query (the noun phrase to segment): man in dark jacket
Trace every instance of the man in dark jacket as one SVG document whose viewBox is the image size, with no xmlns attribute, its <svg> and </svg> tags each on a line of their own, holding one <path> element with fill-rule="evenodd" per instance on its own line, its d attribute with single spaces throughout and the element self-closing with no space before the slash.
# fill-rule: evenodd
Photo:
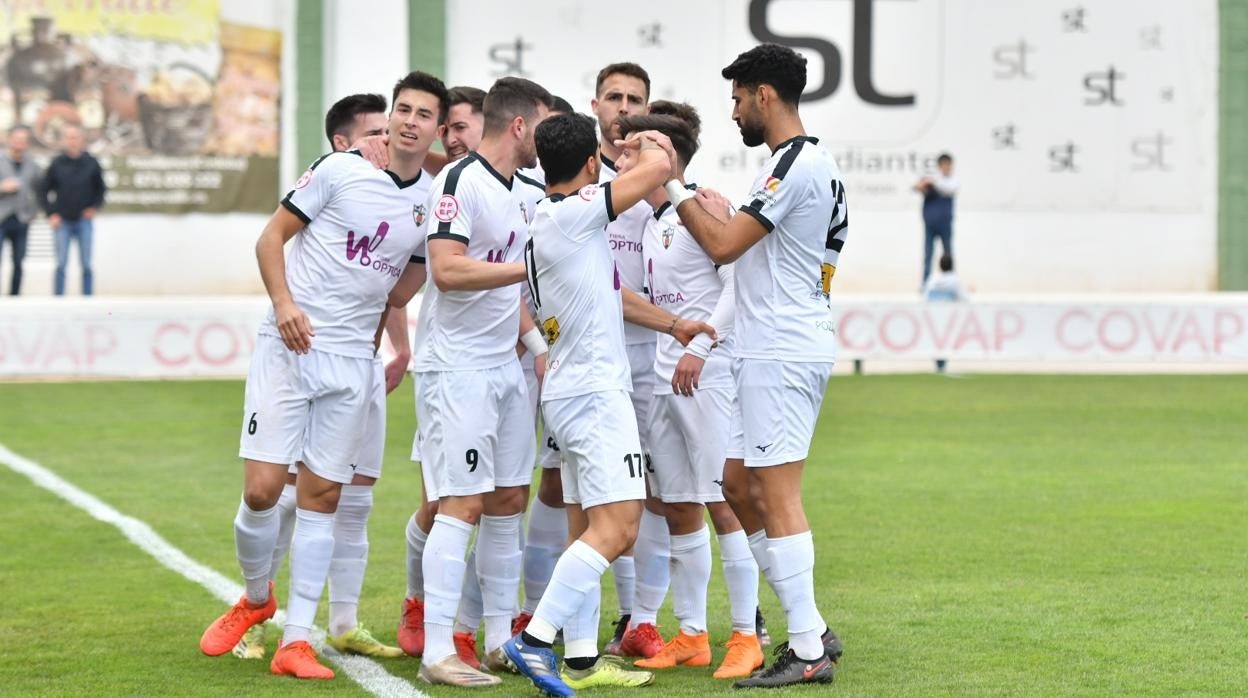
<svg viewBox="0 0 1248 698">
<path fill-rule="evenodd" d="M 953 157 L 943 152 L 938 158 L 937 164 L 938 170 L 935 174 L 925 177 L 914 185 L 914 189 L 923 195 L 923 214 L 925 233 L 922 285 L 926 284 L 930 275 L 935 241 L 939 237 L 943 250 L 943 255 L 953 256 L 952 246 L 954 207 L 954 200 L 958 192 L 959 186 L 957 181 L 953 176 Z"/>
<path fill-rule="evenodd" d="M 42 170 L 32 160 L 28 153 L 30 134 L 25 126 L 14 126 L 8 133 L 7 151 L 0 158 L 0 241 L 7 240 L 11 246 L 13 269 L 10 286 L 10 295 L 19 295 L 22 281 L 23 262 L 26 250 L 30 222 L 39 211 L 38 192 L 43 180 Z"/>
<path fill-rule="evenodd" d="M 43 206 L 54 232 L 57 259 L 54 283 L 54 294 L 63 296 L 65 288 L 65 270 L 68 262 L 70 241 L 76 238 L 78 242 L 80 263 L 83 275 L 82 290 L 84 295 L 91 295 L 93 291 L 91 260 L 94 215 L 103 204 L 106 189 L 101 167 L 96 159 L 85 151 L 85 141 L 81 128 L 68 125 L 63 132 L 63 152 L 49 164 L 41 193 Z"/>
</svg>

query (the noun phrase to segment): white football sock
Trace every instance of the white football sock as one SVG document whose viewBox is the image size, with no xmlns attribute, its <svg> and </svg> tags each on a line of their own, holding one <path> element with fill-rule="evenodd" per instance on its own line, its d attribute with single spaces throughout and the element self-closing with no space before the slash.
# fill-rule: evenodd
<svg viewBox="0 0 1248 698">
<path fill-rule="evenodd" d="M 298 508 L 296 512 L 296 522 L 291 549 L 289 597 L 287 603 L 287 616 L 283 644 L 307 639 L 315 619 L 318 605 L 324 588 L 330 565 L 334 544 L 334 514 L 317 512 Z"/>
<path fill-rule="evenodd" d="M 601 602 L 601 582 L 590 588 L 577 611 L 568 621 L 564 629 L 565 651 L 565 658 L 591 658 L 598 655 L 598 637 Z"/>
<path fill-rule="evenodd" d="M 635 570 L 634 559 L 632 555 L 618 557 L 610 566 L 612 571 L 617 594 L 620 615 L 632 615 L 635 595 Z"/>
<path fill-rule="evenodd" d="M 477 547 L 480 537 L 480 532 L 471 545 L 466 562 L 466 569 L 454 629 L 454 633 L 470 633 L 475 637 L 482 620 L 484 611 L 482 594 L 477 563 Z"/>
<path fill-rule="evenodd" d="M 358 626 L 358 609 L 369 549 L 367 523 L 373 504 L 373 486 L 343 485 L 334 519 L 334 545 L 328 578 L 329 584 L 329 630 L 331 635 L 338 636 Z"/>
<path fill-rule="evenodd" d="M 466 566 L 465 557 L 474 526 L 449 516 L 438 514 L 429 534 L 423 558 L 425 605 L 425 628 L 426 642 L 422 659 L 430 665 L 455 654 L 452 633 L 454 618 L 459 604 Z"/>
<path fill-rule="evenodd" d="M 277 539 L 272 554 L 269 576 L 270 581 L 275 581 L 281 566 L 288 553 L 294 528 L 296 501 L 296 488 L 294 484 L 287 483 L 284 487 L 277 504 L 279 524 Z"/>
<path fill-rule="evenodd" d="M 755 616 L 758 605 L 759 569 L 751 551 L 744 531 L 739 531 L 718 536 L 723 572 L 730 604 L 733 630 L 750 635 L 756 634 Z"/>
<path fill-rule="evenodd" d="M 643 509 L 634 550 L 634 557 L 637 577 L 631 624 L 633 628 L 644 623 L 656 624 L 658 614 L 671 582 L 670 554 L 671 538 L 665 517 L 654 514 L 648 510 Z"/>
<path fill-rule="evenodd" d="M 524 582 L 524 604 L 521 610 L 532 615 L 548 584 L 555 565 L 566 543 L 568 528 L 566 510 L 549 506 L 535 498 L 529 513 L 527 541 L 523 552 Z"/>
<path fill-rule="evenodd" d="M 406 526 L 406 534 L 407 598 L 424 599 L 424 578 L 422 561 L 429 533 L 421 529 L 417 523 L 416 516 L 414 513 Z"/>
<path fill-rule="evenodd" d="M 252 510 L 243 500 L 240 504 L 234 523 L 236 554 L 246 585 L 246 596 L 252 604 L 263 604 L 268 601 L 270 568 L 274 549 L 279 530 L 279 511 L 277 506 L 261 511 Z"/>
<path fill-rule="evenodd" d="M 770 558 L 768 552 L 768 541 L 765 530 L 761 530 L 752 534 L 748 535 L 747 540 L 752 554 L 758 566 L 761 573 L 770 586 L 774 587 L 770 571 Z"/>
<path fill-rule="evenodd" d="M 693 533 L 671 536 L 672 581 L 674 602 L 681 630 L 687 634 L 694 635 L 707 631 L 706 615 L 707 595 L 712 566 L 709 529 L 705 526 Z"/>
<path fill-rule="evenodd" d="M 821 636 L 827 627 L 817 609 L 814 597 L 814 549 L 811 531 L 780 538 L 768 538 L 768 546 L 772 583 L 786 613 L 790 647 L 799 658 L 807 661 L 817 659 L 824 654 Z"/>
<path fill-rule="evenodd" d="M 485 625 L 485 651 L 489 652 L 502 646 L 511 636 L 511 620 L 515 607 L 521 573 L 522 553 L 519 544 L 519 536 L 522 525 L 523 513 L 504 516 L 482 516 L 480 522 L 477 565 L 483 601 L 483 613 Z"/>
<path fill-rule="evenodd" d="M 535 638 L 552 644 L 556 635 L 580 609 L 586 598 L 596 589 L 600 592 L 601 578 L 609 565 L 608 561 L 592 547 L 581 540 L 573 542 L 563 554 L 557 563 L 547 590 L 543 596 L 526 631 Z"/>
</svg>

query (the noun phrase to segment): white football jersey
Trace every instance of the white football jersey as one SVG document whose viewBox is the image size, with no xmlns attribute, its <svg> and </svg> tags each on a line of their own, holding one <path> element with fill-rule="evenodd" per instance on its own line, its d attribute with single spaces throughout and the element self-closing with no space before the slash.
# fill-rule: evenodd
<svg viewBox="0 0 1248 698">
<path fill-rule="evenodd" d="M 541 398 L 543 402 L 608 390 L 631 391 L 632 386 L 625 345 L 620 290 L 621 282 L 608 242 L 605 226 L 616 217 L 611 205 L 609 185 L 588 185 L 572 196 L 554 195 L 539 202 L 531 230 L 532 239 L 525 256 L 530 289 L 538 310 L 538 320 L 550 347 Z"/>
<path fill-rule="evenodd" d="M 643 240 L 646 221 L 652 215 L 652 209 L 644 200 L 616 216 L 618 217 L 606 226 L 610 247 L 617 266 L 622 286 L 639 294 L 643 293 L 644 283 L 643 250 Z M 654 343 L 658 333 L 642 326 L 625 323 L 626 344 Z M 617 175 L 615 162 L 600 154 L 599 184 L 603 184 L 614 180 Z"/>
<path fill-rule="evenodd" d="M 731 264 L 721 268 L 714 264 L 681 222 L 670 202 L 665 202 L 647 221 L 644 240 L 647 295 L 653 304 L 679 317 L 709 322 L 725 288 L 724 277 L 733 273 Z M 734 355 L 731 328 L 717 326 L 714 322 L 720 342 L 709 354 L 699 380 L 699 388 L 734 388 L 730 363 Z M 657 378 L 654 393 L 659 394 L 672 394 L 671 382 L 677 363 L 688 350 L 671 335 L 663 335 L 658 338 L 655 363 Z M 730 296 L 724 303 L 736 303 Z"/>
<path fill-rule="evenodd" d="M 281 203 L 307 225 L 292 241 L 285 262 L 286 281 L 295 302 L 308 316 L 315 333 L 310 344 L 316 350 L 359 358 L 371 358 L 374 354 L 374 336 L 389 293 L 407 264 L 419 250 L 427 226 L 429 178 L 420 173 L 411 181 L 400 181 L 392 172 L 377 169 L 355 151 L 329 153 L 310 165 Z M 281 337 L 275 323 L 274 309 L 270 308 L 258 331 L 262 334 Z"/>
<path fill-rule="evenodd" d="M 829 304 L 830 285 L 849 229 L 845 192 L 838 167 L 831 155 L 813 137 L 797 136 L 779 145 L 755 180 L 749 202 L 739 210 L 754 217 L 770 232 L 736 261 L 737 312 L 735 326 L 737 355 L 741 357 L 804 362 L 834 362 L 838 337 Z"/>
<path fill-rule="evenodd" d="M 475 152 L 445 167 L 432 184 L 428 206 L 432 218 L 426 240 L 449 239 L 467 244 L 467 257 L 491 263 L 517 262 L 521 258 L 536 200 L 541 197 L 541 190 L 518 176 L 507 180 L 481 156 Z M 420 310 L 420 319 L 415 336 L 415 371 L 481 370 L 501 366 L 514 359 L 518 338 L 518 315 L 521 283 L 480 291 L 440 291 L 434 282 L 435 272 L 431 265 Z"/>
</svg>

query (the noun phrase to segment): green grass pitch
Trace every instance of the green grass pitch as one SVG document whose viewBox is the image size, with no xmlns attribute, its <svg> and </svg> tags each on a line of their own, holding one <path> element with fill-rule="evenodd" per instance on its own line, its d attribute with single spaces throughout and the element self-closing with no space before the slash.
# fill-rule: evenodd
<svg viewBox="0 0 1248 698">
<path fill-rule="evenodd" d="M 1101 377 L 985 376 L 954 380 L 928 376 L 834 378 L 804 480 L 805 504 L 816 534 L 818 606 L 845 641 L 846 653 L 835 686 L 801 693 L 852 696 L 1244 695 L 1248 688 L 1248 376 Z M 8 469 L 0 467 L 0 695 L 215 695 L 364 694 L 350 679 L 301 683 L 269 675 L 266 662 L 201 657 L 196 644 L 204 626 L 224 608 L 203 589 L 151 560 L 119 534 Z M 236 458 L 242 394 L 241 382 L 127 382 L 0 385 L 0 442 L 140 520 L 197 560 L 235 577 L 231 522 L 240 494 L 241 466 Z M 371 522 L 371 556 L 360 616 L 383 640 L 392 641 L 404 586 L 403 528 L 420 495 L 417 469 L 407 460 L 414 421 L 410 378 L 391 398 L 386 464 Z M 732 692 L 706 670 L 662 671 L 655 686 L 628 695 L 697 695 Z M 713 642 L 727 640 L 727 605 L 717 563 L 709 604 Z M 468 695 L 417 683 L 417 659 L 383 660 L 385 668 L 435 696 Z M 784 638 L 784 618 L 765 583 L 761 598 L 774 635 Z M 524 681 L 510 677 L 500 689 L 472 695 L 535 695 Z M 614 616 L 614 589 L 604 584 L 603 639 Z M 676 626 L 668 611 L 660 621 L 669 634 Z"/>
</svg>

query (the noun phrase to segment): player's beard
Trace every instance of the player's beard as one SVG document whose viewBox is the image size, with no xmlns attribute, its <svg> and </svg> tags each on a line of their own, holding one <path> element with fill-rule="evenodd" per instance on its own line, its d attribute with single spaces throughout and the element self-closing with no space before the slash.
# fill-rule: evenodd
<svg viewBox="0 0 1248 698">
<path fill-rule="evenodd" d="M 535 144 L 531 139 L 526 143 L 519 162 L 520 167 L 531 169 L 537 166 L 537 154 Z"/>
<path fill-rule="evenodd" d="M 754 147 L 764 144 L 765 140 L 764 127 L 760 124 L 752 123 L 743 117 L 738 123 L 743 143 L 748 147 Z"/>
</svg>

